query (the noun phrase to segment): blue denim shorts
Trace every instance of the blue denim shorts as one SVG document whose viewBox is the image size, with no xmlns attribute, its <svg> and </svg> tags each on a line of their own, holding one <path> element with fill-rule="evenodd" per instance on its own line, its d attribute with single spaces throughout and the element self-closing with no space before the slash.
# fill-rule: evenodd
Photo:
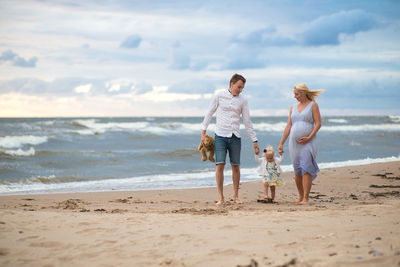
<svg viewBox="0 0 400 267">
<path fill-rule="evenodd" d="M 215 136 L 215 150 L 216 164 L 225 164 L 226 162 L 226 158 L 227 150 L 229 153 L 230 163 L 233 165 L 240 165 L 241 140 L 241 138 L 239 138 L 234 135 L 231 136 L 233 137 L 223 137 L 216 135 Z"/>
</svg>

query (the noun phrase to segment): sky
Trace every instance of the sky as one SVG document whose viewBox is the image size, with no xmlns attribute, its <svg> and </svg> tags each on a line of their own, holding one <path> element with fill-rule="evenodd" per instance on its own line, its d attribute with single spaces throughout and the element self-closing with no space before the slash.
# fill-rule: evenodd
<svg viewBox="0 0 400 267">
<path fill-rule="evenodd" d="M 371 0 L 367 1 L 337 0 L 310 0 L 190 1 L 154 0 L 142 1 L 103 0 L 69 1 L 1 0 L 0 8 L 0 117 L 77 117 L 100 116 L 104 117 L 127 116 L 204 116 L 214 93 L 228 89 L 231 76 L 235 73 L 241 74 L 248 80 L 242 94 L 248 99 L 251 116 L 287 116 L 289 109 L 296 101 L 293 97 L 293 85 L 305 82 L 310 89 L 325 89 L 324 95 L 317 99 L 322 115 L 400 115 L 400 1 Z"/>
</svg>

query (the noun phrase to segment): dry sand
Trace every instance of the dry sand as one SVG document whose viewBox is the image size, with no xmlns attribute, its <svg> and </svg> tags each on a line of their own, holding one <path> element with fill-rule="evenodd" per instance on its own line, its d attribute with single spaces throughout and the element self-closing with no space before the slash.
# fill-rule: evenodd
<svg viewBox="0 0 400 267">
<path fill-rule="evenodd" d="M 288 185 L 277 189 L 276 204 L 264 204 L 256 201 L 263 196 L 262 182 L 241 183 L 240 195 L 244 203 L 239 205 L 229 202 L 225 207 L 217 208 L 214 201 L 217 197 L 216 188 L 177 190 L 117 192 L 0 196 L 0 266 L 258 266 L 400 266 L 400 162 L 384 163 L 322 170 L 313 185 L 310 206 L 293 205 L 297 193 L 291 173 L 282 174 Z M 232 186 L 226 186 L 224 194 L 228 198 L 232 195 Z"/>
</svg>

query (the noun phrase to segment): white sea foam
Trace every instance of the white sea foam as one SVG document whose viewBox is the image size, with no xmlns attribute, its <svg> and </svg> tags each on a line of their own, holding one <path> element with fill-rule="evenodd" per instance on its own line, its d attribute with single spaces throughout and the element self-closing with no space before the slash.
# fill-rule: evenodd
<svg viewBox="0 0 400 267">
<path fill-rule="evenodd" d="M 124 190 L 141 190 L 164 189 L 194 188 L 215 186 L 215 172 L 210 170 L 188 173 L 176 173 L 125 178 L 100 180 L 80 182 L 54 183 L 50 183 L 54 176 L 48 176 L 52 179 L 46 179 L 46 183 L 31 182 L 39 179 L 30 179 L 28 184 L 20 182 L 16 183 L 4 183 L 0 184 L 0 194 L 24 194 L 47 193 L 74 192 L 92 192 L 101 191 Z M 349 166 L 365 165 L 367 164 L 400 161 L 400 155 L 398 156 L 371 159 L 370 158 L 337 162 L 318 163 L 320 169 L 335 168 Z M 256 172 L 256 167 L 252 168 L 241 168 L 241 181 L 255 181 L 260 179 Z M 289 172 L 293 171 L 292 165 L 282 165 L 281 167 L 283 172 Z M 227 170 L 225 174 L 227 177 L 231 175 L 231 171 Z M 226 179 L 226 184 L 230 183 L 230 179 Z"/>
<path fill-rule="evenodd" d="M 77 126 L 85 127 L 82 129 L 72 131 L 74 132 L 83 135 L 101 134 L 110 131 L 122 131 L 129 132 L 148 133 L 156 135 L 172 135 L 191 134 L 200 132 L 202 129 L 201 123 L 171 122 L 158 122 L 149 120 L 140 122 L 112 122 L 104 123 L 94 119 L 89 119 L 87 120 L 75 120 L 73 123 Z M 349 125 L 347 120 L 343 119 L 329 119 L 329 123 L 340 124 L 338 125 L 327 125 L 323 124 L 320 131 L 335 132 L 354 132 L 377 131 L 400 131 L 400 124 L 387 123 L 381 124 L 373 124 Z M 254 130 L 261 132 L 283 132 L 286 126 L 286 122 L 281 121 L 281 122 L 270 123 L 266 122 L 253 123 Z M 215 130 L 215 124 L 210 124 L 208 130 L 211 132 Z M 240 127 L 243 132 L 245 128 L 242 123 Z"/>
<path fill-rule="evenodd" d="M 392 124 L 388 123 L 386 124 L 373 124 L 351 125 L 322 125 L 320 131 L 335 132 L 353 132 L 386 131 L 400 131 L 400 124 Z M 277 132 L 283 132 L 287 124 L 283 122 L 279 122 L 277 123 L 257 123 L 253 125 L 253 126 L 256 131 Z M 241 125 L 241 129 L 243 130 L 245 126 Z"/>
<path fill-rule="evenodd" d="M 287 123 L 285 122 L 280 122 L 276 123 L 257 123 L 253 124 L 253 126 L 254 130 L 259 131 L 264 131 L 269 132 L 267 131 L 279 132 L 283 132 L 285 128 Z M 242 125 L 241 124 L 241 129 L 245 129 L 246 128 Z"/>
<path fill-rule="evenodd" d="M 0 150 L 0 152 L 1 152 L 8 155 L 15 156 L 34 156 L 35 154 L 35 149 L 32 147 L 31 147 L 27 150 L 23 150 L 20 148 L 16 150 Z"/>
<path fill-rule="evenodd" d="M 348 121 L 344 119 L 328 119 L 329 122 L 334 123 L 348 123 Z"/>
<path fill-rule="evenodd" d="M 0 137 L 0 147 L 7 148 L 20 148 L 24 145 L 38 145 L 44 143 L 48 141 L 48 137 L 46 136 L 37 136 L 27 135 L 25 136 L 10 136 Z"/>
<path fill-rule="evenodd" d="M 361 125 L 348 125 L 328 126 L 324 126 L 323 124 L 320 131 L 339 132 L 337 131 L 352 132 L 360 132 L 381 131 L 400 131 L 400 124 L 365 124 Z"/>
<path fill-rule="evenodd" d="M 92 118 L 87 120 L 75 120 L 74 123 L 76 125 L 85 127 L 87 129 L 84 129 L 73 131 L 82 135 L 99 134 L 104 133 L 107 131 L 129 131 L 133 132 L 149 127 L 149 122 L 114 122 L 104 123 L 98 122 Z"/>
<path fill-rule="evenodd" d="M 391 121 L 396 123 L 400 123 L 400 116 L 391 115 L 390 117 L 389 115 L 389 117 Z"/>
</svg>

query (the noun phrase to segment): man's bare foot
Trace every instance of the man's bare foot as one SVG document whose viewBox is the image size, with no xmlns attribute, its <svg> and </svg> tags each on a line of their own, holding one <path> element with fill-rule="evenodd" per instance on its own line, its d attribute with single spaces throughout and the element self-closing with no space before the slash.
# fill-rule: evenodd
<svg viewBox="0 0 400 267">
<path fill-rule="evenodd" d="M 232 201 L 236 204 L 243 204 L 243 202 L 241 201 L 237 198 Z"/>
<path fill-rule="evenodd" d="M 223 206 L 225 203 L 224 199 L 220 200 L 215 204 L 218 206 Z"/>
<path fill-rule="evenodd" d="M 309 204 L 308 200 L 304 200 L 298 203 L 301 205 L 309 205 Z"/>
<path fill-rule="evenodd" d="M 268 199 L 270 197 L 268 195 L 264 195 L 264 199 Z"/>
</svg>

